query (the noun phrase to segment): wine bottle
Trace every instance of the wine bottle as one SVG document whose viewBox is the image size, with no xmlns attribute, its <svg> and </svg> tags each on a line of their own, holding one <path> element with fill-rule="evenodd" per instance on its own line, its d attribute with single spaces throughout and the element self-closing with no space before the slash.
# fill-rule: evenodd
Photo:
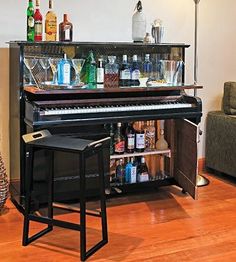
<svg viewBox="0 0 236 262">
<path fill-rule="evenodd" d="M 128 123 L 128 125 L 125 131 L 125 144 L 126 152 L 129 153 L 133 153 L 135 148 L 135 131 L 132 125 L 132 123 Z"/>
<path fill-rule="evenodd" d="M 148 169 L 145 161 L 145 157 L 142 157 L 141 160 L 141 164 L 139 169 L 138 178 L 138 182 L 145 182 L 149 180 L 149 178 Z"/>
<path fill-rule="evenodd" d="M 35 30 L 34 27 L 34 13 L 33 0 L 29 0 L 28 6 L 27 9 L 27 41 L 32 41 L 30 42 L 34 41 Z"/>
<path fill-rule="evenodd" d="M 138 152 L 143 152 L 145 149 L 145 135 L 143 127 L 141 122 L 139 122 L 139 126 L 135 133 L 135 151 Z"/>
<path fill-rule="evenodd" d="M 45 40 L 48 41 L 56 41 L 57 37 L 57 17 L 54 11 L 53 10 L 53 0 L 49 0 L 49 9 L 46 15 L 45 22 Z"/>
<path fill-rule="evenodd" d="M 73 27 L 72 23 L 68 21 L 68 17 L 67 14 L 64 14 L 63 17 L 63 23 L 62 21 L 59 25 L 59 41 L 64 41 L 71 42 L 73 38 Z"/>
<path fill-rule="evenodd" d="M 34 16 L 35 31 L 34 40 L 37 41 L 42 41 L 42 30 L 43 32 L 42 22 L 43 20 L 42 15 L 40 11 L 40 1 L 38 0 L 36 0 L 36 10 Z"/>
</svg>

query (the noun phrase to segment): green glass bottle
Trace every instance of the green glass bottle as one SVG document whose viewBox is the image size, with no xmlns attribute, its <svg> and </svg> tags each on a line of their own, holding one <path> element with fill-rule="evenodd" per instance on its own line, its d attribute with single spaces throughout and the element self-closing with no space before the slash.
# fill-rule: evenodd
<svg viewBox="0 0 236 262">
<path fill-rule="evenodd" d="M 34 11 L 33 0 L 29 0 L 28 6 L 27 9 L 27 41 L 34 41 L 35 30 L 34 25 Z"/>
</svg>

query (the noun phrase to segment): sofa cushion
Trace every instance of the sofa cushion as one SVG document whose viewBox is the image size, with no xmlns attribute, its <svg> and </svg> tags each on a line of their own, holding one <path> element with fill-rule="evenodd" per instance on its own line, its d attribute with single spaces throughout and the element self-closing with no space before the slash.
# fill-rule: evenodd
<svg viewBox="0 0 236 262">
<path fill-rule="evenodd" d="M 223 111 L 227 114 L 229 114 L 236 115 L 236 82 L 227 82 L 224 84 L 224 88 L 223 105 L 222 103 Z"/>
</svg>

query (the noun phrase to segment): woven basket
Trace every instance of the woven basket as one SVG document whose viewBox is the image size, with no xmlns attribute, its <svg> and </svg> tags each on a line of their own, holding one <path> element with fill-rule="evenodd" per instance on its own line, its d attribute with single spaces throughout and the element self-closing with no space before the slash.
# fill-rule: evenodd
<svg viewBox="0 0 236 262">
<path fill-rule="evenodd" d="M 1 154 L 0 155 L 0 210 L 1 210 L 5 203 L 8 196 L 8 182 L 6 172 Z"/>
</svg>

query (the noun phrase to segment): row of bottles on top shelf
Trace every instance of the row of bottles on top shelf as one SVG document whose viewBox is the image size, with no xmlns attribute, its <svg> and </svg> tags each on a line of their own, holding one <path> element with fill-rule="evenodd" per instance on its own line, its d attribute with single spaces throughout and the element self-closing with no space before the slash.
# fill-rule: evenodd
<svg viewBox="0 0 236 262">
<path fill-rule="evenodd" d="M 110 182 L 116 184 L 129 184 L 138 183 L 157 180 L 161 180 L 167 178 L 168 176 L 164 169 L 164 156 L 160 155 L 158 156 L 145 156 L 139 157 L 121 158 L 115 161 L 111 161 L 110 178 Z"/>
<path fill-rule="evenodd" d="M 87 84 L 89 88 L 111 88 L 131 86 L 146 86 L 149 81 L 161 84 L 166 83 L 178 84 L 182 83 L 182 61 L 168 60 L 157 59 L 157 55 L 144 54 L 146 55 L 144 57 L 136 55 L 131 56 L 123 55 L 121 63 L 115 56 L 100 56 L 97 61 L 96 61 L 93 51 L 90 51 L 86 59 L 80 58 L 75 58 L 69 59 L 65 53 L 63 58 L 45 57 L 40 58 L 32 57 L 25 57 L 24 60 L 26 66 L 33 79 L 39 87 L 43 83 L 47 83 L 51 85 L 67 85 L 82 86 Z M 51 69 L 51 74 L 47 74 L 50 67 Z M 40 71 L 44 71 L 43 75 Z M 31 81 L 27 81 L 31 84 Z"/>
<path fill-rule="evenodd" d="M 135 152 L 141 153 L 139 152 L 158 150 L 168 150 L 168 144 L 164 137 L 164 119 L 159 121 L 142 121 L 131 123 L 131 122 L 127 124 L 117 123 L 117 125 L 111 124 L 108 127 L 111 139 L 110 150 L 110 154 L 120 154 L 129 153 L 131 154 Z"/>
<path fill-rule="evenodd" d="M 57 27 L 59 28 L 59 41 L 72 41 L 73 35 L 73 27 L 72 23 L 68 21 L 67 13 L 63 15 L 63 21 L 57 26 L 57 16 L 53 10 L 53 0 L 49 0 L 49 9 L 45 16 L 45 22 L 43 27 L 43 17 L 40 10 L 40 1 L 36 0 L 35 9 L 34 8 L 33 0 L 29 0 L 27 11 L 27 41 L 43 41 L 43 28 L 45 32 L 45 41 L 57 41 Z"/>
</svg>

